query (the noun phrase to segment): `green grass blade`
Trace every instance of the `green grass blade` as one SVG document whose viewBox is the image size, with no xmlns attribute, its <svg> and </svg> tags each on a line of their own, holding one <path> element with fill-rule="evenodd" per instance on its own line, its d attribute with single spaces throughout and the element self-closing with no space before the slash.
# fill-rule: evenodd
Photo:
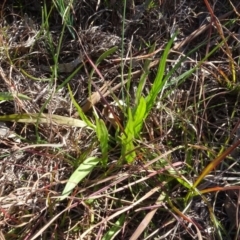
<svg viewBox="0 0 240 240">
<path fill-rule="evenodd" d="M 167 58 L 170 51 L 170 49 L 175 38 L 177 34 L 178 33 L 175 33 L 168 43 L 163 53 L 163 55 L 159 63 L 157 74 L 152 87 L 149 94 L 146 99 L 147 108 L 145 117 L 147 117 L 147 116 L 154 105 L 156 100 L 157 96 L 164 86 L 165 83 L 167 79 L 166 78 L 163 82 L 163 79 L 165 71 L 165 67 L 167 62 Z"/>
<path fill-rule="evenodd" d="M 134 111 L 133 119 L 133 123 L 134 135 L 135 138 L 138 137 L 139 134 L 142 128 L 143 123 L 145 115 L 146 115 L 146 102 L 144 98 L 142 97 L 141 97 L 138 105 L 136 109 L 136 111 Z"/>
<path fill-rule="evenodd" d="M 0 95 L 0 100 L 6 100 L 4 101 L 14 100 L 15 98 L 16 97 L 22 100 L 31 100 L 31 98 L 23 94 L 18 93 L 14 96 L 12 93 L 6 92 L 1 92 Z"/>
<path fill-rule="evenodd" d="M 91 157 L 89 158 L 88 158 L 75 170 L 69 179 L 62 193 L 62 196 L 58 199 L 61 201 L 65 199 L 72 191 L 77 185 L 80 182 L 92 171 L 95 166 L 99 163 L 100 159 L 95 157 Z"/>
<path fill-rule="evenodd" d="M 166 87 L 169 87 L 173 85 L 177 87 L 179 85 L 188 77 L 199 67 L 215 52 L 225 43 L 221 42 L 208 53 L 205 57 L 201 59 L 196 66 L 188 70 L 176 78 L 175 78 L 167 84 L 166 83 Z M 174 67 L 167 75 L 166 77 L 166 81 L 170 78 L 173 73 L 182 63 L 188 56 L 189 55 L 195 51 L 199 48 L 199 46 L 197 47 L 186 55 L 186 56 L 181 59 L 180 60 Z"/>
<path fill-rule="evenodd" d="M 106 127 L 104 122 L 96 116 L 96 132 L 100 145 L 100 146 L 102 153 L 102 157 L 101 162 L 104 167 L 108 166 L 107 165 L 108 159 L 108 139 L 109 141 L 108 135 L 108 131 Z"/>
<path fill-rule="evenodd" d="M 90 128 L 94 129 L 97 127 L 93 124 L 92 123 L 85 114 L 79 105 L 74 98 L 74 97 L 71 90 L 70 86 L 68 84 L 68 88 L 71 100 L 72 100 L 73 104 L 77 110 L 80 117 Z"/>
<path fill-rule="evenodd" d="M 121 229 L 124 223 L 125 218 L 125 214 L 122 214 L 120 217 L 109 230 L 102 238 L 102 240 L 109 240 L 114 239 L 114 236 L 116 236 L 117 232 Z"/>
<path fill-rule="evenodd" d="M 151 59 L 147 59 L 144 64 L 143 70 L 143 74 L 141 75 L 140 79 L 136 93 L 135 105 L 138 105 L 139 102 L 145 85 L 147 77 L 148 77 L 149 73 L 149 66 L 151 62 Z M 149 52 L 150 53 L 151 53 L 155 50 L 155 46 L 156 46 L 154 43 Z"/>
<path fill-rule="evenodd" d="M 115 47 L 113 47 L 109 49 L 102 54 L 100 56 L 96 61 L 95 64 L 96 67 L 104 60 L 109 56 L 115 52 L 118 48 L 116 45 Z M 89 75 L 89 79 L 91 79 L 93 75 L 95 72 L 95 68 L 93 68 Z M 88 87 L 89 91 L 89 95 L 91 95 L 91 88 L 92 86 L 91 81 L 89 81 L 89 85 Z"/>
<path fill-rule="evenodd" d="M 75 39 L 75 33 L 72 28 L 73 26 L 73 14 L 70 13 L 70 9 L 72 8 L 73 10 L 74 6 L 74 0 L 67 1 L 61 0 L 55 0 L 53 2 L 56 7 L 56 8 L 61 16 L 64 24 L 66 24 L 67 27 L 71 35 L 72 35 L 73 39 Z"/>
<path fill-rule="evenodd" d="M 97 59 L 96 64 L 97 65 L 107 58 L 109 56 L 115 52 L 117 52 L 115 51 L 119 48 L 116 46 L 115 46 L 111 48 L 106 51 L 100 55 L 101 56 Z"/>
<path fill-rule="evenodd" d="M 128 121 L 125 130 L 125 134 L 123 134 L 121 139 L 122 141 L 122 155 L 128 163 L 131 163 L 136 156 L 136 154 L 134 150 L 134 146 L 133 142 L 134 138 L 134 123 L 131 110 L 129 107 L 128 112 Z"/>
<path fill-rule="evenodd" d="M 100 56 L 96 61 L 95 65 L 96 67 L 104 60 L 109 56 L 115 52 L 118 48 L 116 45 L 115 47 L 113 47 L 109 49 L 102 54 Z M 89 76 L 90 80 L 93 75 L 95 71 L 95 69 L 93 68 Z"/>
</svg>

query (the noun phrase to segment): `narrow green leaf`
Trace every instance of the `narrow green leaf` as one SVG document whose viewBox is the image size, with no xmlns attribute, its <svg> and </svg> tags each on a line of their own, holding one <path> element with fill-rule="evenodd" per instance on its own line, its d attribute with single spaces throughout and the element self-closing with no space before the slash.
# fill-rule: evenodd
<svg viewBox="0 0 240 240">
<path fill-rule="evenodd" d="M 175 33 L 168 43 L 164 50 L 163 55 L 159 63 L 157 74 L 151 89 L 148 96 L 147 95 L 146 101 L 147 105 L 146 116 L 146 118 L 155 103 L 156 98 L 159 93 L 163 88 L 166 81 L 167 80 L 163 81 L 163 79 L 165 72 L 165 67 L 167 62 L 167 58 L 170 51 L 170 49 L 175 38 L 177 34 L 178 33 Z"/>
<path fill-rule="evenodd" d="M 75 6 L 74 2 L 76 1 L 72 0 L 68 1 L 60 0 L 56 0 L 58 1 L 53 1 L 54 5 L 55 3 L 56 8 L 61 16 L 62 18 L 63 23 L 66 25 L 69 31 L 73 38 L 74 40 L 75 38 L 75 32 L 72 27 L 73 27 L 73 16 L 70 11 L 70 9 L 75 8 L 72 6 Z"/>
<path fill-rule="evenodd" d="M 62 195 L 59 199 L 60 201 L 65 199 L 72 191 L 77 185 L 80 181 L 81 181 L 92 171 L 95 166 L 99 163 L 100 159 L 95 157 L 92 157 L 88 158 L 75 170 L 69 179 L 62 193 Z"/>
<path fill-rule="evenodd" d="M 109 56 L 115 52 L 118 48 L 119 47 L 115 46 L 111 48 L 106 51 L 102 54 L 100 56 L 97 60 L 96 63 L 96 67 L 98 65 Z"/>
<path fill-rule="evenodd" d="M 100 143 L 100 147 L 102 152 L 102 158 L 101 163 L 104 165 L 102 166 L 106 166 L 108 161 L 108 131 L 103 120 L 99 119 L 96 116 L 96 132 L 98 139 Z"/>
<path fill-rule="evenodd" d="M 82 109 L 76 101 L 77 100 L 75 100 L 70 87 L 68 83 L 68 88 L 70 96 L 71 99 L 74 105 L 77 110 L 80 117 L 90 128 L 94 129 L 96 128 L 94 124 L 91 123 L 91 122 L 82 110 Z"/>
<path fill-rule="evenodd" d="M 208 53 L 205 57 L 200 60 L 196 66 L 188 70 L 179 76 L 175 78 L 173 78 L 168 82 L 167 82 L 171 77 L 175 71 L 179 68 L 184 61 L 195 52 L 202 46 L 207 43 L 204 42 L 200 44 L 190 51 L 175 64 L 174 66 L 168 73 L 164 78 L 164 82 L 166 83 L 166 88 L 168 88 L 173 85 L 176 87 L 178 86 L 198 68 L 203 62 L 207 59 L 217 50 L 224 44 L 223 41 L 222 41 Z M 166 97 L 169 93 L 169 92 L 168 90 L 165 95 Z M 170 91 L 172 91 L 171 89 Z"/>
<path fill-rule="evenodd" d="M 141 76 L 139 81 L 138 86 L 136 93 L 135 101 L 135 105 L 138 105 L 143 91 L 144 87 L 146 83 L 146 80 L 149 74 L 149 68 L 151 61 L 151 59 L 147 59 L 144 64 L 143 70 L 143 74 Z M 152 53 L 155 49 L 156 44 L 153 44 L 153 45 L 150 50 L 149 53 Z"/>
<path fill-rule="evenodd" d="M 128 109 L 128 121 L 125 130 L 125 134 L 122 135 L 122 156 L 124 156 L 126 161 L 129 163 L 131 163 L 134 159 L 136 156 L 136 152 L 135 154 L 134 148 L 135 148 L 133 143 L 134 137 L 134 124 L 131 109 Z"/>
<path fill-rule="evenodd" d="M 143 123 L 146 113 L 146 102 L 144 98 L 142 97 L 141 96 L 139 103 L 135 112 L 134 113 L 133 120 L 134 118 L 133 122 L 134 121 L 133 123 L 134 127 L 134 136 L 135 138 L 138 137 L 139 134 L 142 128 Z"/>
<path fill-rule="evenodd" d="M 118 48 L 116 45 L 115 47 L 113 47 L 109 49 L 102 54 L 100 56 L 96 61 L 95 63 L 95 67 L 96 67 L 104 60 L 110 55 L 114 53 Z M 92 77 L 95 72 L 95 68 L 93 68 L 90 73 L 89 75 L 89 79 L 92 79 Z M 92 86 L 91 81 L 89 81 L 88 87 L 89 93 L 90 96 L 91 94 L 91 90 Z"/>
<path fill-rule="evenodd" d="M 96 67 L 104 60 L 110 55 L 114 53 L 118 48 L 116 45 L 115 47 L 113 47 L 109 49 L 102 54 L 100 56 L 96 61 L 95 65 Z M 92 69 L 91 74 L 90 72 L 89 79 L 90 77 L 90 80 L 93 75 L 95 71 L 95 69 Z"/>
<path fill-rule="evenodd" d="M 116 236 L 117 232 L 121 229 L 124 223 L 125 218 L 125 214 L 122 214 L 120 217 L 108 231 L 102 238 L 102 240 L 109 240 L 113 239 L 114 236 Z"/>
<path fill-rule="evenodd" d="M 176 177 L 176 179 L 179 183 L 185 187 L 185 188 L 193 190 L 192 189 L 192 183 L 191 183 L 185 178 Z"/>
<path fill-rule="evenodd" d="M 128 163 L 132 162 L 136 156 L 135 150 L 134 152 L 135 147 L 133 142 L 135 138 L 137 138 L 142 128 L 143 123 L 145 115 L 146 115 L 146 103 L 145 99 L 141 96 L 138 106 L 137 106 L 135 111 L 132 111 L 129 107 L 128 112 L 128 118 L 125 130 L 125 134 L 122 135 L 122 155 L 126 157 L 125 158 Z"/>
<path fill-rule="evenodd" d="M 17 97 L 22 100 L 31 100 L 31 98 L 23 94 L 19 93 L 18 92 L 15 96 L 11 93 L 7 92 L 0 92 L 0 100 L 4 100 L 6 101 L 13 100 Z"/>
</svg>

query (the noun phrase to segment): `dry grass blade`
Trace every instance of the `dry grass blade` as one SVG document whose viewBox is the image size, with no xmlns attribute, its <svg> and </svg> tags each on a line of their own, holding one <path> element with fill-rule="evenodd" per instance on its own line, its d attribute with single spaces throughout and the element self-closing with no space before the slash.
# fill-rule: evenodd
<svg viewBox="0 0 240 240">
<path fill-rule="evenodd" d="M 144 218 L 138 227 L 135 231 L 133 235 L 130 238 L 130 240 L 137 240 L 142 233 L 150 223 L 153 217 L 158 209 L 157 208 L 152 210 L 144 217 Z"/>
<path fill-rule="evenodd" d="M 198 29 L 193 32 L 187 37 L 182 41 L 179 43 L 177 43 L 174 47 L 175 50 L 179 50 L 184 46 L 191 41 L 192 41 L 201 34 L 203 33 L 211 27 L 211 23 L 210 23 L 202 25 L 199 29 Z M 217 19 L 222 20 L 226 18 L 231 15 L 234 11 L 234 10 L 232 10 L 230 11 L 225 14 L 224 14 Z M 236 7 L 235 10 L 237 10 L 238 10 L 240 6 L 240 2 Z"/>
<path fill-rule="evenodd" d="M 118 216 L 119 216 L 123 213 L 124 213 L 133 208 L 146 199 L 147 199 L 156 192 L 158 192 L 161 188 L 161 186 L 160 186 L 152 189 L 151 191 L 147 193 L 141 198 L 137 201 L 133 203 L 129 206 L 122 209 L 123 210 L 118 211 L 107 218 L 102 220 L 102 221 L 91 227 L 86 231 L 83 233 L 81 237 L 83 238 L 87 236 L 88 233 L 92 231 L 92 230 L 100 225 L 109 221 L 113 219 Z"/>
<path fill-rule="evenodd" d="M 106 95 L 109 94 L 109 90 L 107 94 L 107 92 L 107 91 L 112 82 L 107 82 L 100 88 L 99 89 L 99 90 L 93 93 L 92 94 L 90 97 L 83 102 L 81 107 L 83 111 L 83 112 L 87 112 L 89 110 L 101 100 L 102 96 L 108 96 Z"/>
<path fill-rule="evenodd" d="M 192 224 L 193 224 L 193 225 L 195 228 L 197 232 L 197 235 L 199 240 L 203 240 L 203 238 L 198 224 L 196 223 L 190 218 L 177 209 L 175 206 L 172 206 L 174 212 L 175 212 L 185 220 Z"/>
<path fill-rule="evenodd" d="M 76 119 L 68 117 L 52 114 L 44 114 L 32 113 L 30 114 L 14 114 L 10 115 L 0 116 L 0 121 L 11 121 L 25 123 L 42 123 L 49 124 L 64 125 L 78 127 L 82 128 L 86 127 L 88 128 L 86 123 L 85 122 L 78 119 Z"/>
<path fill-rule="evenodd" d="M 0 231 L 0 240 L 5 240 L 5 238 L 1 230 Z"/>
<path fill-rule="evenodd" d="M 49 220 L 47 224 L 46 222 L 46 225 L 39 230 L 37 232 L 34 236 L 31 237 L 31 240 L 35 240 L 36 239 L 43 234 L 46 229 L 55 221 L 65 212 L 72 208 L 76 206 L 78 204 L 75 204 L 69 207 L 67 207 L 56 215 L 50 220 Z"/>
<path fill-rule="evenodd" d="M 240 145 L 240 140 L 237 141 L 237 142 L 232 145 L 232 146 L 227 149 L 220 155 L 216 157 L 213 161 L 209 163 L 196 180 L 193 185 L 194 188 L 198 186 L 198 185 L 203 179 L 207 174 L 219 165 L 220 162 L 224 160 L 227 155 L 232 154 L 230 153 L 234 151 L 234 149 Z"/>
</svg>

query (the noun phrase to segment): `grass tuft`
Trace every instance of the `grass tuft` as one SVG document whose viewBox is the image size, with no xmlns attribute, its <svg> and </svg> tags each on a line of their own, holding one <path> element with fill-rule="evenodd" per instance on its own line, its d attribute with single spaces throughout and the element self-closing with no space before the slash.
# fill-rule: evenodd
<svg viewBox="0 0 240 240">
<path fill-rule="evenodd" d="M 6 1 L 1 5 L 0 32 L 0 189 L 0 239 L 132 239 L 239 239 L 239 146 L 240 142 L 239 99 L 239 35 L 239 1 L 216 1 L 213 6 L 209 1 L 192 0 L 168 1 L 142 0 L 137 1 L 73 1 L 27 1 Z"/>
</svg>

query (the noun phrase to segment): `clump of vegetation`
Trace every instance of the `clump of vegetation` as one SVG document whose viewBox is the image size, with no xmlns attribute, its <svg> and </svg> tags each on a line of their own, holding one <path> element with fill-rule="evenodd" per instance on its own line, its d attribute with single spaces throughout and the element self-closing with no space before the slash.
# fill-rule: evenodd
<svg viewBox="0 0 240 240">
<path fill-rule="evenodd" d="M 213 6 L 206 0 L 184 2 L 146 0 L 98 1 L 24 1 L 6 1 L 1 5 L 0 46 L 1 56 L 0 77 L 0 167 L 1 171 L 0 220 L 1 227 L 0 234 L 2 239 L 175 239 L 238 239 L 239 229 L 238 200 L 239 196 L 239 147 L 240 141 L 239 122 L 239 20 L 240 4 L 236 1 L 217 1 Z"/>
</svg>

